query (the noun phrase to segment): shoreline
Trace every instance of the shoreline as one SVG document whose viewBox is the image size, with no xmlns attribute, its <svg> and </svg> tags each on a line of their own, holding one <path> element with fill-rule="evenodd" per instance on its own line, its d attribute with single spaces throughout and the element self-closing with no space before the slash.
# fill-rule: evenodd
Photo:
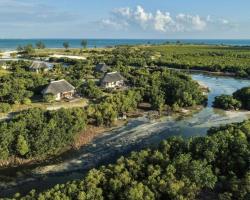
<svg viewBox="0 0 250 200">
<path fill-rule="evenodd" d="M 219 39 L 192 39 L 184 38 L 180 39 L 176 38 L 160 38 L 162 39 L 156 38 L 6 38 L 0 39 L 0 43 L 3 41 L 11 41 L 10 46 L 14 47 L 8 47 L 5 43 L 1 48 L 0 46 L 0 51 L 12 50 L 16 49 L 18 45 L 26 45 L 30 43 L 34 44 L 39 41 L 43 42 L 52 48 L 63 48 L 62 45 L 63 42 L 68 41 L 74 48 L 78 48 L 82 46 L 80 44 L 81 40 L 87 40 L 89 44 L 88 46 L 94 48 L 95 46 L 100 47 L 106 47 L 122 45 L 147 45 L 149 41 L 150 44 L 157 45 L 167 44 L 171 45 L 175 45 L 179 41 L 185 45 L 197 45 L 218 46 L 241 47 L 250 47 L 250 39 Z M 49 45 L 51 41 L 54 41 L 53 45 Z"/>
</svg>

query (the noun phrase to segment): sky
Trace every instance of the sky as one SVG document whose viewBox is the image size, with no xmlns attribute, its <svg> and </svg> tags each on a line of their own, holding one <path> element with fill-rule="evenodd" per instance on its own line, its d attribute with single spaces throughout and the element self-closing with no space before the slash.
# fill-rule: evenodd
<svg viewBox="0 0 250 200">
<path fill-rule="evenodd" d="M 195 0 L 0 0 L 0 38 L 4 39 L 7 38 L 99 38 L 158 39 L 250 39 L 250 0 L 211 0 L 207 1 Z"/>
</svg>

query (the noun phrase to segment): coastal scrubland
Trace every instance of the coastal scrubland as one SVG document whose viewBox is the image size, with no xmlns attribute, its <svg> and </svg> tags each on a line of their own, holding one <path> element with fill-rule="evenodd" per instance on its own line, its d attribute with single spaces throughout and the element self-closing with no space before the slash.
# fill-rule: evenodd
<svg viewBox="0 0 250 200">
<path fill-rule="evenodd" d="M 69 182 L 65 184 L 59 184 L 46 191 L 39 193 L 34 190 L 24 197 L 17 193 L 13 199 L 83 199 L 90 200 L 94 199 L 98 200 L 105 199 L 123 199 L 140 200 L 145 199 L 149 200 L 158 199 L 184 199 L 188 200 L 199 199 L 218 199 L 222 200 L 235 199 L 245 200 L 249 198 L 250 175 L 249 167 L 250 145 L 249 147 L 250 120 L 241 123 L 235 124 L 230 124 L 222 127 L 212 128 L 208 131 L 208 136 L 202 137 L 197 137 L 186 140 L 180 137 L 173 137 L 164 141 L 155 149 L 147 149 L 137 152 L 132 152 L 129 156 L 118 159 L 115 164 L 100 167 L 99 169 L 93 169 L 82 179 Z"/>
<path fill-rule="evenodd" d="M 27 159 L 55 155 L 68 145 L 73 143 L 74 136 L 83 131 L 85 126 L 80 124 L 91 124 L 97 126 L 103 126 L 110 127 L 117 119 L 121 114 L 132 112 L 136 110 L 140 102 L 147 102 L 151 104 L 151 109 L 161 112 L 166 111 L 174 111 L 180 108 L 206 104 L 206 96 L 203 92 L 198 83 L 192 80 L 190 76 L 184 74 L 179 72 L 173 72 L 166 69 L 162 69 L 151 71 L 148 69 L 137 69 L 133 68 L 126 76 L 130 88 L 122 91 L 103 91 L 96 85 L 92 83 L 84 84 L 79 84 L 78 92 L 84 95 L 89 100 L 89 104 L 81 108 L 71 108 L 54 111 L 49 111 L 39 108 L 33 108 L 22 111 L 10 119 L 4 120 L 0 122 L 0 127 L 2 134 L 0 142 L 0 153 L 2 161 L 7 160 L 14 157 Z M 1 104 L 6 106 L 9 103 L 14 103 L 20 99 L 30 98 L 26 94 L 31 94 L 37 87 L 42 86 L 47 79 L 41 75 L 33 74 L 21 68 L 20 71 L 15 71 L 14 77 L 6 77 L 8 81 L 2 89 Z M 44 145 L 39 151 L 39 146 L 33 146 L 36 144 L 49 144 L 48 146 Z M 42 83 L 42 85 L 32 83 L 33 79 L 37 83 Z M 21 86 L 22 91 L 15 88 Z M 77 124 L 71 125 L 72 120 Z M 38 76 L 41 81 L 37 81 Z M 9 88 L 8 84 L 13 84 Z M 57 128 L 62 126 L 62 130 Z M 72 128 L 75 126 L 80 128 Z M 19 150 L 23 148 L 26 150 Z"/>
<path fill-rule="evenodd" d="M 0 121 L 0 153 L 1 163 L 7 162 L 12 159 L 46 159 L 52 156 L 58 156 L 65 148 L 69 148 L 75 142 L 76 138 L 83 137 L 88 126 L 103 127 L 110 127 L 121 117 L 137 110 L 141 103 L 149 104 L 148 109 L 156 111 L 159 115 L 170 114 L 184 108 L 206 105 L 207 98 L 206 91 L 186 73 L 168 69 L 173 68 L 187 70 L 201 70 L 220 74 L 247 78 L 250 74 L 250 47 L 217 46 L 172 44 L 167 45 L 119 46 L 110 48 L 90 49 L 71 49 L 65 43 L 65 49 L 52 49 L 40 48 L 36 49 L 29 45 L 24 48 L 20 48 L 15 55 L 24 60 L 6 62 L 7 66 L 0 71 L 0 113 L 4 112 L 12 116 Z M 159 147 L 131 153 L 129 157 L 122 157 L 114 164 L 91 170 L 84 179 L 58 185 L 42 193 L 32 192 L 26 196 L 15 195 L 14 199 L 132 199 L 202 199 L 206 196 L 220 200 L 233 199 L 247 199 L 249 195 L 249 140 L 250 124 L 249 120 L 242 123 L 228 125 L 224 127 L 209 129 L 208 136 L 188 139 L 174 137 L 163 142 Z M 64 79 L 74 86 L 79 97 L 88 103 L 77 104 L 76 108 L 58 109 L 50 112 L 43 105 L 50 103 L 40 93 L 50 81 Z M 243 88 L 232 95 L 217 97 L 214 106 L 226 109 L 249 109 L 249 88 Z M 95 65 L 105 62 L 109 67 L 108 72 L 119 71 L 125 79 L 126 87 L 114 90 L 101 87 L 100 82 L 105 73 L 95 71 Z M 37 73 L 29 70 L 33 59 L 45 61 L 53 65 L 49 70 Z M 67 57 L 67 55 L 79 55 L 87 58 L 80 60 Z M 54 54 L 62 54 L 66 57 L 53 57 Z M 73 104 L 70 102 L 62 102 L 66 104 Z"/>
<path fill-rule="evenodd" d="M 48 57 L 53 54 L 73 55 L 83 56 L 92 60 L 102 60 L 111 65 L 116 65 L 118 64 L 134 66 L 157 66 L 190 70 L 201 70 L 219 73 L 225 73 L 228 75 L 232 75 L 242 77 L 249 77 L 250 73 L 249 65 L 250 59 L 250 47 L 246 46 L 237 46 L 215 45 L 201 45 L 183 44 L 178 44 L 152 45 L 122 46 L 118 46 L 110 48 L 74 49 L 66 48 L 68 49 L 30 49 L 30 45 L 22 49 L 21 54 L 25 57 Z"/>
</svg>

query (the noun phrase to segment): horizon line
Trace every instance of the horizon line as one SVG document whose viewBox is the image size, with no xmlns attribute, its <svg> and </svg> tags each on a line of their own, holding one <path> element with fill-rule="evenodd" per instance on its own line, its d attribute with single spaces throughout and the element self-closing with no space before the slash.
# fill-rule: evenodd
<svg viewBox="0 0 250 200">
<path fill-rule="evenodd" d="M 0 38 L 0 40 L 250 40 L 250 38 L 59 38 L 61 37 L 57 38 L 52 37 L 50 38 Z"/>
</svg>

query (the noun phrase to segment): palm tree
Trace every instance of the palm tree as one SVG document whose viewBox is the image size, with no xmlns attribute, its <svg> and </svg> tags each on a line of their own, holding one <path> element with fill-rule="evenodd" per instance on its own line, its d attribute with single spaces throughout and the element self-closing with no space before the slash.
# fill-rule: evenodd
<svg viewBox="0 0 250 200">
<path fill-rule="evenodd" d="M 68 42 L 64 42 L 63 45 L 66 50 L 69 48 L 69 43 Z"/>
<path fill-rule="evenodd" d="M 83 40 L 81 41 L 81 45 L 83 48 L 87 48 L 87 44 L 88 44 L 87 40 Z"/>
<path fill-rule="evenodd" d="M 39 49 L 44 49 L 45 48 L 45 44 L 41 41 L 39 41 L 36 43 L 36 47 Z"/>
</svg>

